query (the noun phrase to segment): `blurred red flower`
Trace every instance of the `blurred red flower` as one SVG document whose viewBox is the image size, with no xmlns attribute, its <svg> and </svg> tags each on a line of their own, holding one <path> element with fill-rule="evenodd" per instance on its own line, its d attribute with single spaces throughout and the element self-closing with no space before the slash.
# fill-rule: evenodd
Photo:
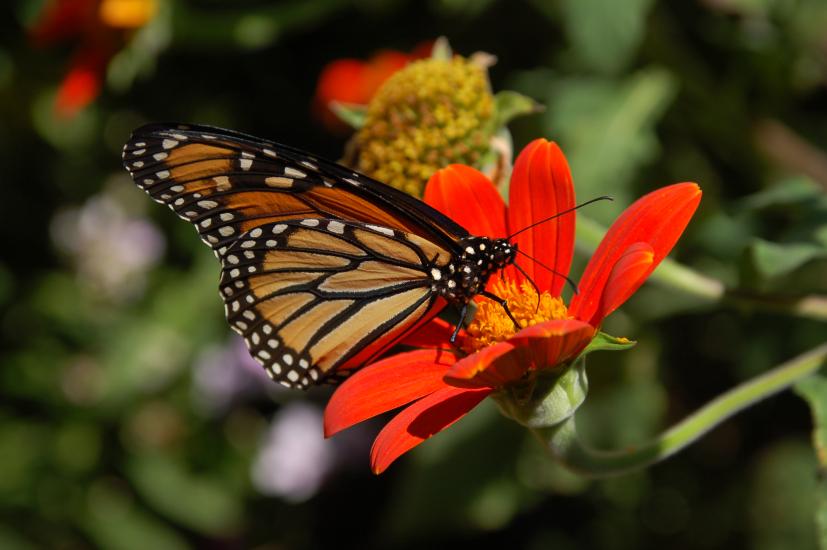
<svg viewBox="0 0 827 550">
<path fill-rule="evenodd" d="M 373 471 L 380 474 L 399 456 L 461 418 L 486 397 L 508 385 L 525 380 L 538 371 L 559 368 L 573 361 L 595 336 L 604 318 L 630 297 L 674 246 L 699 204 L 702 192 L 695 183 L 682 183 L 661 188 L 635 201 L 611 226 L 585 269 L 578 292 L 566 308 L 560 297 L 574 252 L 575 213 L 565 214 L 520 233 L 513 238 L 519 249 L 538 261 L 519 258 L 520 267 L 535 283 L 541 295 L 513 265 L 489 281 L 488 289 L 504 299 L 522 328 L 518 330 L 500 305 L 481 298 L 474 320 L 460 335 L 456 346 L 449 345 L 452 326 L 436 318 L 403 343 L 420 349 L 394 355 L 358 371 L 338 388 L 325 410 L 325 435 L 329 436 L 366 419 L 404 405 L 409 405 L 386 425 L 376 439 L 371 453 Z M 490 181 L 476 169 L 454 164 L 436 173 L 427 184 L 425 200 L 475 234 L 501 238 L 575 206 L 574 191 L 566 158 L 555 143 L 540 139 L 529 144 L 517 158 L 511 180 L 508 207 Z"/>
<path fill-rule="evenodd" d="M 131 32 L 147 23 L 157 12 L 156 0 L 49 0 L 28 32 L 36 47 L 48 47 L 57 43 L 73 40 L 79 42 L 69 61 L 68 69 L 58 88 L 55 104 L 56 114 L 64 118 L 71 118 L 90 103 L 99 95 L 108 62 L 126 42 Z"/>
<path fill-rule="evenodd" d="M 428 41 L 417 46 L 410 54 L 392 50 L 379 50 L 367 61 L 349 58 L 335 60 L 325 66 L 320 73 L 315 94 L 313 108 L 314 114 L 330 131 L 338 133 L 346 132 L 348 128 L 330 109 L 331 102 L 336 101 L 341 103 L 363 105 L 367 104 L 382 84 L 394 73 L 414 60 L 429 57 L 434 42 Z"/>
</svg>

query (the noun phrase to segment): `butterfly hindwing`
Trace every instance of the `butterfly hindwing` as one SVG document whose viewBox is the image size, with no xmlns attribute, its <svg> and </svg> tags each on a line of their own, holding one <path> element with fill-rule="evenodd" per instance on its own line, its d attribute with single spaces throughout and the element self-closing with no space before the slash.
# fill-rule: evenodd
<svg viewBox="0 0 827 550">
<path fill-rule="evenodd" d="M 244 337 L 251 353 L 273 379 L 287 386 L 304 388 L 327 379 L 336 380 L 349 370 L 375 357 L 441 308 L 441 300 L 433 290 L 432 267 L 443 267 L 449 260 L 449 253 L 419 236 L 382 226 L 322 218 L 305 218 L 261 225 L 241 236 L 223 255 L 220 287 L 229 324 Z"/>
</svg>

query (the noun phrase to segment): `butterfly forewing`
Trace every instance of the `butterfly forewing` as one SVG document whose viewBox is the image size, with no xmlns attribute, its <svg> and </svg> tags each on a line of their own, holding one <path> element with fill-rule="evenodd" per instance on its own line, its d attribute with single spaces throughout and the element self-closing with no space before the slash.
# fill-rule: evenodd
<svg viewBox="0 0 827 550">
<path fill-rule="evenodd" d="M 316 217 L 349 220 L 375 224 L 419 235 L 449 248 L 457 238 L 468 235 L 465 230 L 435 210 L 405 194 L 329 161 L 274 143 L 214 128 L 193 126 L 177 128 L 161 125 L 149 125 L 135 131 L 123 152 L 124 164 L 137 184 L 155 200 L 167 205 L 181 217 L 195 225 L 202 239 L 220 255 L 242 234 L 260 225 L 284 220 Z"/>
<path fill-rule="evenodd" d="M 329 378 L 338 380 L 342 374 L 377 355 L 435 312 L 438 298 L 432 290 L 431 267 L 446 265 L 449 257 L 447 252 L 415 235 L 379 226 L 321 218 L 308 218 L 265 224 L 250 231 L 229 247 L 222 259 L 221 291 L 229 324 L 243 336 L 252 354 L 274 380 L 291 387 L 305 387 Z"/>
</svg>

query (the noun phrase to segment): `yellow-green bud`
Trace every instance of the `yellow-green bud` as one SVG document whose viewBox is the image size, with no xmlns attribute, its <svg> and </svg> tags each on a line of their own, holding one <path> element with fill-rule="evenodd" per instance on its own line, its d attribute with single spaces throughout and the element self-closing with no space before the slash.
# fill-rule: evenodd
<svg viewBox="0 0 827 550">
<path fill-rule="evenodd" d="M 357 169 L 415 196 L 422 196 L 424 185 L 435 171 L 449 164 L 458 163 L 475 166 L 488 150 L 492 131 L 491 122 L 494 112 L 494 104 L 485 69 L 469 60 L 457 56 L 450 60 L 429 59 L 413 62 L 387 80 L 368 105 L 365 123 L 356 136 L 358 151 Z"/>
</svg>

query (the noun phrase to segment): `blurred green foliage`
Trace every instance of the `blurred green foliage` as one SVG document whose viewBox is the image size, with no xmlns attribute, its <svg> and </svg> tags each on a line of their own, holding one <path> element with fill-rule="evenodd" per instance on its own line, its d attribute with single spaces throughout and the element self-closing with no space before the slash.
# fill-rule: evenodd
<svg viewBox="0 0 827 550">
<path fill-rule="evenodd" d="M 545 113 L 520 119 L 511 125 L 517 149 L 537 136 L 559 140 L 571 163 L 579 197 L 612 194 L 616 202 L 594 206 L 582 214 L 607 225 L 634 197 L 663 184 L 693 179 L 705 190 L 700 210 L 674 254 L 677 259 L 737 290 L 768 296 L 800 297 L 827 294 L 827 5 L 821 0 L 700 0 L 696 2 L 585 0 L 509 2 L 495 0 L 238 2 L 161 0 L 154 20 L 128 37 L 109 60 L 101 96 L 70 120 L 56 116 L 53 106 L 58 84 L 73 60 L 73 44 L 37 49 L 27 34 L 43 3 L 18 0 L 0 38 L 0 166 L 2 170 L 0 292 L 0 548 L 263 548 L 472 546 L 535 548 L 814 548 L 827 537 L 824 437 L 827 374 L 798 386 L 802 399 L 787 392 L 727 422 L 684 453 L 644 472 L 596 483 L 576 477 L 547 460 L 536 443 L 487 404 L 377 478 L 368 473 L 368 448 L 377 423 L 320 443 L 321 430 L 300 429 L 290 403 L 303 399 L 319 410 L 329 391 L 281 392 L 252 370 L 224 323 L 216 292 L 217 264 L 190 229 L 138 192 L 120 168 L 120 149 L 132 128 L 145 121 L 180 120 L 227 126 L 340 158 L 344 140 L 327 134 L 310 113 L 316 76 L 327 62 L 344 57 L 365 58 L 383 47 L 404 50 L 443 34 L 462 55 L 482 49 L 499 56 L 492 73 L 494 90 L 514 89 L 546 105 Z M 756 308 L 704 303 L 651 283 L 607 323 L 606 331 L 639 341 L 632 351 L 590 355 L 591 394 L 583 409 L 581 427 L 596 446 L 617 447 L 638 443 L 739 381 L 825 341 L 825 322 Z M 814 440 L 821 458 L 813 456 L 811 410 L 821 423 Z"/>
</svg>

